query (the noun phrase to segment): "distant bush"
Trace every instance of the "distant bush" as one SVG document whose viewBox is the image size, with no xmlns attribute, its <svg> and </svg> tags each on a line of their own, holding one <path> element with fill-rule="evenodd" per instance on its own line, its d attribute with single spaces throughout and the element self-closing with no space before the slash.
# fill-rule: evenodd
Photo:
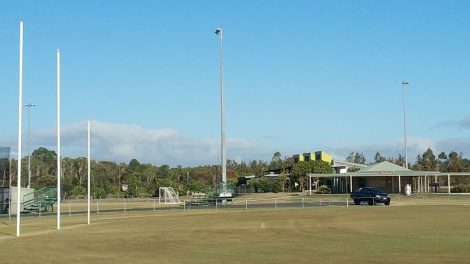
<svg viewBox="0 0 470 264">
<path fill-rule="evenodd" d="M 458 185 L 453 186 L 452 191 L 454 193 L 470 193 L 470 184 L 466 184 L 462 183 L 460 184 L 456 184 Z"/>
<path fill-rule="evenodd" d="M 314 192 L 317 194 L 329 194 L 331 193 L 331 189 L 327 186 L 326 185 L 322 185 Z"/>
<path fill-rule="evenodd" d="M 84 187 L 80 186 L 76 185 L 78 186 L 74 186 L 72 190 L 70 191 L 69 195 L 73 197 L 75 197 L 82 196 L 86 194 L 86 189 Z"/>
<path fill-rule="evenodd" d="M 276 180 L 271 180 L 266 177 L 259 177 L 261 178 L 256 178 L 250 181 L 249 184 L 250 188 L 252 186 L 256 193 L 266 193 L 271 192 L 275 193 L 283 191 L 282 190 L 282 185 L 280 181 Z"/>
</svg>

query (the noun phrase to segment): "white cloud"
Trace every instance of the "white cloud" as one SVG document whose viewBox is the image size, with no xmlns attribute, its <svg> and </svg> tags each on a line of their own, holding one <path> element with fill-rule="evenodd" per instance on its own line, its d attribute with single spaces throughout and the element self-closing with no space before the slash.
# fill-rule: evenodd
<svg viewBox="0 0 470 264">
<path fill-rule="evenodd" d="M 436 127 L 455 127 L 467 129 L 470 129 L 470 115 L 468 115 L 459 120 L 450 120 L 439 123 Z"/>
<path fill-rule="evenodd" d="M 91 125 L 92 129 L 92 153 L 93 159 L 102 160 L 108 160 L 128 162 L 131 158 L 136 158 L 141 162 L 152 163 L 157 165 L 166 164 L 173 166 L 179 165 L 188 166 L 220 163 L 220 139 L 214 138 L 195 138 L 181 134 L 173 129 L 146 129 L 139 125 L 110 123 L 93 121 Z M 62 126 L 61 134 L 62 150 L 63 156 L 86 156 L 87 139 L 86 122 Z M 243 139 L 227 138 L 226 143 L 227 158 L 237 160 L 237 161 L 263 158 L 268 152 L 258 145 Z M 32 148 L 43 146 L 49 149 L 56 150 L 56 132 L 54 128 L 35 132 L 31 137 Z M 17 142 L 13 137 L 0 144 L 15 146 Z"/>
<path fill-rule="evenodd" d="M 349 153 L 354 152 L 364 153 L 366 158 L 366 162 L 372 162 L 375 155 L 377 151 L 381 153 L 382 156 L 388 157 L 392 157 L 396 158 L 400 154 L 404 156 L 404 139 L 383 143 L 373 143 L 365 145 L 356 145 L 333 147 L 325 150 L 333 154 L 337 159 L 345 159 Z M 436 141 L 428 138 L 418 137 L 408 137 L 407 139 L 408 161 L 412 163 L 414 162 L 417 155 L 422 153 L 429 148 L 436 150 L 437 145 Z"/>
<path fill-rule="evenodd" d="M 158 165 L 163 164 L 189 166 L 220 163 L 220 138 L 195 138 L 187 135 L 183 135 L 174 129 L 147 129 L 139 125 L 111 123 L 92 121 L 92 158 L 98 160 L 107 160 L 127 162 L 134 157 L 142 162 Z M 373 160 L 374 155 L 378 151 L 385 157 L 396 157 L 400 154 L 404 155 L 404 147 L 403 138 L 383 143 L 373 143 L 364 145 L 328 146 L 319 149 L 327 151 L 337 159 L 344 160 L 350 152 L 363 152 L 369 163 Z M 447 153 L 453 150 L 466 154 L 470 153 L 470 138 L 460 138 L 437 140 L 421 137 L 409 136 L 408 141 L 408 160 L 413 164 L 417 155 L 423 153 L 427 148 L 431 148 L 436 153 L 443 151 Z M 238 161 L 263 160 L 269 161 L 276 150 L 282 153 L 288 153 L 290 149 L 275 149 L 271 146 L 265 146 L 257 144 L 245 139 L 228 138 L 226 143 L 227 147 L 227 158 Z M 62 155 L 71 157 L 86 156 L 87 139 L 86 122 L 62 126 Z M 54 128 L 33 132 L 31 139 L 32 144 L 31 149 L 43 146 L 52 150 L 56 150 L 56 132 Z M 0 145 L 16 147 L 17 141 L 14 135 L 9 138 L 0 138 Z M 26 140 L 23 140 L 23 153 L 25 154 Z M 292 147 L 296 149 L 302 149 L 297 146 Z M 300 152 L 312 151 L 307 149 Z"/>
</svg>

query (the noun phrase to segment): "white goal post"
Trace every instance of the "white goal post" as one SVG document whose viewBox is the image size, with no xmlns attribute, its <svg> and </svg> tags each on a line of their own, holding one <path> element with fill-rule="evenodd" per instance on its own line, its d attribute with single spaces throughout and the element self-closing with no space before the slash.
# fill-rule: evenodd
<svg viewBox="0 0 470 264">
<path fill-rule="evenodd" d="M 159 190 L 159 204 L 163 203 L 166 204 L 181 204 L 181 202 L 177 194 L 172 187 L 160 187 Z"/>
</svg>

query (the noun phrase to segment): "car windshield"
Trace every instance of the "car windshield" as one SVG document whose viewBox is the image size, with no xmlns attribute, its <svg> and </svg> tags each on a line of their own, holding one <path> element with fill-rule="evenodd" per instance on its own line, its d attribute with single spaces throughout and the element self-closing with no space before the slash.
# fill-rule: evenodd
<svg viewBox="0 0 470 264">
<path fill-rule="evenodd" d="M 380 188 L 374 187 L 364 187 L 357 189 L 356 192 L 369 193 L 383 193 L 383 192 Z"/>
</svg>

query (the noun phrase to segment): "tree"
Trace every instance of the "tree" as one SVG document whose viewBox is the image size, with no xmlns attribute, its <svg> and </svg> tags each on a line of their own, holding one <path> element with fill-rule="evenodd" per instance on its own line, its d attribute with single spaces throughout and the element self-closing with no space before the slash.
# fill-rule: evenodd
<svg viewBox="0 0 470 264">
<path fill-rule="evenodd" d="M 141 166 L 140 162 L 136 159 L 133 159 L 129 162 L 128 169 L 133 172 L 137 172 L 139 171 Z"/>
<path fill-rule="evenodd" d="M 454 151 L 451 151 L 448 156 L 446 167 L 448 172 L 459 172 L 463 171 L 463 167 L 462 154 L 458 154 Z"/>
<path fill-rule="evenodd" d="M 385 161 L 386 159 L 386 158 L 382 156 L 379 152 L 380 151 L 377 151 L 374 157 L 374 159 L 375 163 L 379 163 Z"/>
<path fill-rule="evenodd" d="M 422 155 L 418 155 L 416 159 L 417 160 L 413 167 L 414 170 L 431 171 L 435 171 L 437 168 L 438 162 L 433 152 L 429 147 Z"/>
<path fill-rule="evenodd" d="M 311 173 L 320 174 L 327 174 L 332 173 L 332 169 L 329 163 L 325 162 L 321 160 L 317 160 L 313 161 L 307 161 L 301 162 L 294 164 L 292 170 L 291 174 L 294 180 L 298 182 L 300 186 L 300 188 L 302 191 L 307 180 L 307 174 Z"/>
<path fill-rule="evenodd" d="M 405 167 L 405 159 L 400 153 L 396 159 L 395 159 L 393 163 L 395 163 L 397 165 Z"/>
<path fill-rule="evenodd" d="M 441 152 L 438 156 L 437 164 L 438 168 L 439 171 L 442 172 L 447 171 L 447 162 L 446 164 L 447 156 L 445 153 L 445 152 Z"/>
<path fill-rule="evenodd" d="M 275 170 L 282 169 L 283 165 L 283 162 L 281 158 L 281 153 L 277 151 L 273 155 L 273 157 L 269 166 L 270 171 L 271 170 Z"/>
<path fill-rule="evenodd" d="M 40 161 L 46 164 L 54 164 L 56 160 L 57 156 L 57 154 L 53 151 L 51 151 L 43 147 L 37 148 L 39 149 L 34 150 L 31 156 L 31 157 Z"/>
<path fill-rule="evenodd" d="M 366 160 L 363 153 L 353 152 L 351 152 L 346 159 L 347 162 L 355 163 L 360 164 L 365 164 Z"/>
</svg>

